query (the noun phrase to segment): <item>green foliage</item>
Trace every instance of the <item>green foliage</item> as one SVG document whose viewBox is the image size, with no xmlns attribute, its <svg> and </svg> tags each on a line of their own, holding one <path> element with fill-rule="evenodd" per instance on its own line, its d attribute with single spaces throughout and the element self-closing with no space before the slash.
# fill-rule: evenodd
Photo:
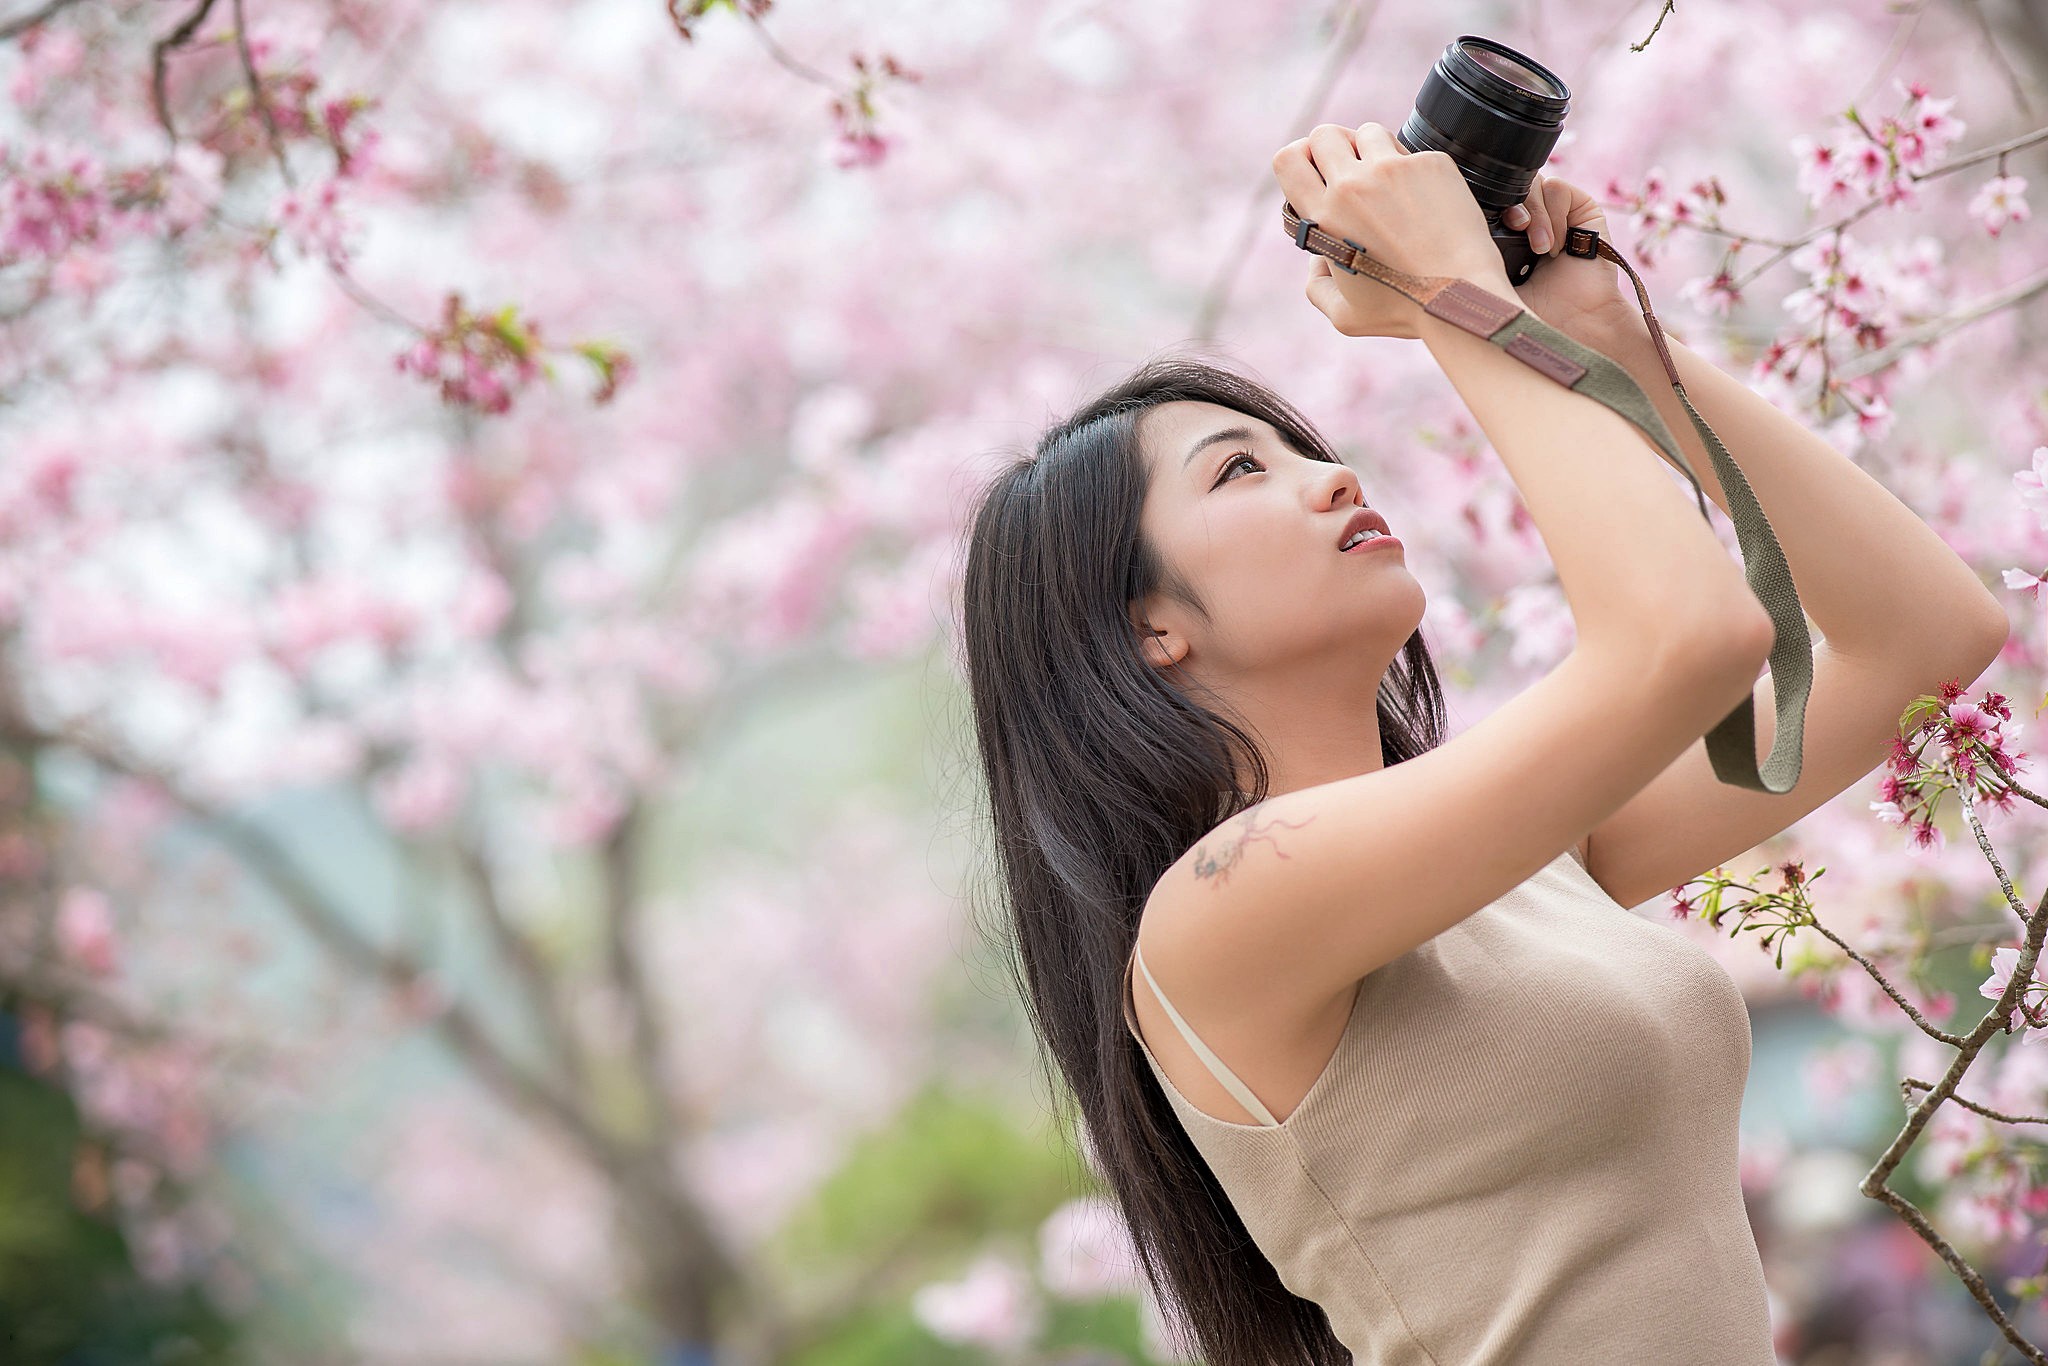
<svg viewBox="0 0 2048 1366">
<path fill-rule="evenodd" d="M 1023 1131 L 997 1106 L 930 1086 L 918 1094 L 890 1124 L 856 1144 L 810 1206 L 791 1219 L 780 1240 L 780 1252 L 794 1264 L 828 1260 L 864 1261 L 879 1253 L 899 1253 L 909 1247 L 931 1255 L 917 1259 L 940 1268 L 994 1236 L 1031 1237 L 1040 1221 L 1076 1193 L 1073 1158 Z"/>
<path fill-rule="evenodd" d="M 987 1352 L 940 1342 L 917 1323 L 906 1304 L 881 1308 L 868 1308 L 857 1313 L 829 1338 L 794 1356 L 790 1366 L 986 1366 Z"/>
<path fill-rule="evenodd" d="M 64 1092 L 19 1072 L 0 1067 L 0 1359 L 12 1366 L 209 1366 L 232 1361 L 232 1330 L 197 1291 L 155 1288 L 139 1278 L 118 1227 L 77 1210 L 72 1199 L 72 1162 L 84 1136 L 75 1106 Z"/>
<path fill-rule="evenodd" d="M 915 1097 L 892 1122 L 855 1145 L 812 1202 L 788 1221 L 770 1252 L 788 1279 L 805 1283 L 862 1284 L 859 1303 L 842 1322 L 793 1357 L 796 1366 L 940 1366 L 987 1361 L 987 1352 L 944 1344 L 917 1323 L 910 1310 L 910 1295 L 921 1285 L 958 1276 L 971 1258 L 992 1246 L 1009 1248 L 1027 1267 L 1035 1267 L 1038 1227 L 1059 1205 L 1086 1192 L 1084 1166 L 1059 1136 L 1030 1132 L 995 1102 L 930 1086 Z M 1043 1344 L 1115 1350 L 1141 1361 L 1136 1300 L 1117 1297 L 1079 1304 L 1049 1301 Z"/>
<path fill-rule="evenodd" d="M 1151 1359 L 1144 1350 L 1138 1302 L 1134 1296 L 1125 1295 L 1076 1303 L 1053 1300 L 1048 1305 L 1048 1324 L 1040 1339 L 1049 1354 L 1072 1348 L 1091 1348 L 1119 1353 L 1132 1362 L 1144 1362 Z"/>
</svg>

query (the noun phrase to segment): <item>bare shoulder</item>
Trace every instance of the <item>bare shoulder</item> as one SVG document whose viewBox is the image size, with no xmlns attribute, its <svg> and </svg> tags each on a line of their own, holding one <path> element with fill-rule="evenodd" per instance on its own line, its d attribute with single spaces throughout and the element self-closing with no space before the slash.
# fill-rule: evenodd
<svg viewBox="0 0 2048 1366">
<path fill-rule="evenodd" d="M 1310 1001 L 1301 984 L 1218 970 L 1216 960 L 1164 916 L 1149 916 L 1139 935 L 1142 969 L 1132 968 L 1131 999 L 1141 1037 L 1174 1087 L 1195 1108 L 1215 1118 L 1245 1125 L 1264 1122 L 1236 1100 L 1208 1067 L 1168 1012 L 1168 1002 L 1184 1024 L 1257 1097 L 1275 1119 L 1285 1120 L 1327 1068 L 1349 1020 L 1356 988 L 1329 1000 Z"/>
</svg>

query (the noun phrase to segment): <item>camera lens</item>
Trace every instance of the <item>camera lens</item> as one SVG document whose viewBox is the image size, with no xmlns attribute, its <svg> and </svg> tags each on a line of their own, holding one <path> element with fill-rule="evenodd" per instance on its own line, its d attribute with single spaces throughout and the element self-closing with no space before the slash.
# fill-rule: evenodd
<svg viewBox="0 0 2048 1366">
<path fill-rule="evenodd" d="M 1553 95 L 1557 93 L 1556 81 L 1546 74 L 1538 72 L 1522 61 L 1501 51 L 1474 45 L 1467 52 L 1472 59 L 1487 70 L 1533 93 Z"/>
<path fill-rule="evenodd" d="M 1489 217 L 1525 199 L 1536 174 L 1549 157 L 1569 107 L 1570 90 L 1555 74 L 1515 50 L 1476 35 L 1464 35 L 1449 43 L 1425 77 L 1411 113 L 1395 136 L 1409 151 L 1440 150 L 1451 156 Z"/>
</svg>

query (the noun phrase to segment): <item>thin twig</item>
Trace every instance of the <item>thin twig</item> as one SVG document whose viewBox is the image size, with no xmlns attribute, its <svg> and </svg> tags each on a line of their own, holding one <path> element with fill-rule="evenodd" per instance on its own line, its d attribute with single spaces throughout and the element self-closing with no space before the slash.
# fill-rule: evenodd
<svg viewBox="0 0 2048 1366">
<path fill-rule="evenodd" d="M 344 268 L 329 260 L 329 272 L 344 293 L 371 314 L 390 324 L 422 336 L 433 329 L 413 320 L 369 293 Z"/>
<path fill-rule="evenodd" d="M 1961 1046 L 1964 1037 L 1943 1030 L 1924 1017 L 1889 981 L 1874 963 L 1820 923 L 1817 918 L 1811 918 L 1809 922 L 1816 931 L 1843 950 L 1846 954 L 1860 964 L 1885 992 L 1924 1033 L 1948 1045 Z"/>
<path fill-rule="evenodd" d="M 1975 811 L 1975 802 L 1966 787 L 1957 787 L 1957 796 L 1980 849 L 1995 873 L 2008 906 L 2025 926 L 2030 924 L 2030 912 L 2014 887 L 2009 875 L 2003 867 Z"/>
<path fill-rule="evenodd" d="M 1674 0 L 1664 0 L 1664 3 L 1650 33 L 1639 43 L 1631 43 L 1630 51 L 1639 53 L 1645 50 L 1666 18 L 1674 11 Z"/>
<path fill-rule="evenodd" d="M 165 130 L 173 147 L 177 146 L 178 134 L 169 111 L 166 90 L 168 53 L 188 42 L 208 16 L 215 0 L 198 0 L 196 7 L 172 33 L 154 45 L 152 51 L 152 98 L 158 121 Z"/>
<path fill-rule="evenodd" d="M 774 59 L 792 73 L 836 91 L 841 88 L 841 83 L 792 56 L 778 44 L 768 32 L 759 15 L 748 8 L 745 17 L 750 21 L 752 29 Z"/>
<path fill-rule="evenodd" d="M 1914 936 L 1914 956 L 1923 956 L 1930 950 L 1995 943 L 2002 943 L 2011 932 L 2009 925 L 2000 921 L 1948 927 L 1940 930 L 1927 931 Z"/>
<path fill-rule="evenodd" d="M 1959 1096 L 1951 1095 L 1949 1099 L 1959 1105 L 1995 1120 L 2008 1123 L 2031 1123 L 2048 1125 L 2048 1116 L 2009 1115 L 1983 1106 Z M 1921 1090 L 1932 1090 L 1934 1084 L 1912 1077 L 1906 1077 L 1900 1083 L 1902 1091 Z"/>
<path fill-rule="evenodd" d="M 1984 162 L 2037 143 L 2048 141 L 2048 128 L 2040 128 L 1963 156 L 1921 173 L 1909 173 L 1910 178 L 1917 182 L 1924 182 Z"/>
<path fill-rule="evenodd" d="M 1982 1277 L 1933 1227 L 1922 1212 L 1909 1201 L 1887 1186 L 1878 1185 L 1864 1189 L 1864 1193 L 1892 1208 L 1950 1267 L 2008 1340 L 2031 1362 L 2039 1366 L 2048 1366 L 2048 1357 L 2022 1337 L 1992 1296 Z"/>
<path fill-rule="evenodd" d="M 1995 776 L 2004 789 L 2043 808 L 2048 810 L 2048 799 L 2016 783 L 2008 776 L 2001 774 Z"/>
<path fill-rule="evenodd" d="M 1967 0 L 1963 7 L 1967 9 L 1975 21 L 1987 55 L 2006 78 L 2012 100 L 2028 119 L 2034 118 L 2034 112 L 2026 94 L 2025 85 L 2007 58 L 2002 45 L 1992 30 L 1982 4 L 1974 0 Z"/>
<path fill-rule="evenodd" d="M 1895 29 L 1886 53 L 1863 87 L 1851 102 L 1852 106 L 1864 104 L 1887 72 L 1891 69 L 1905 49 L 1926 8 L 1926 0 L 1921 0 L 1906 11 L 1906 16 Z"/>
</svg>

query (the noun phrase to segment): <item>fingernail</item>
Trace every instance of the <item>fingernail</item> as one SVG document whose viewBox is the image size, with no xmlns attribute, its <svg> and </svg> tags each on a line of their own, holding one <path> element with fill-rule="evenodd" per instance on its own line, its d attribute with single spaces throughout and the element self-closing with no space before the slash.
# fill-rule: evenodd
<svg viewBox="0 0 2048 1366">
<path fill-rule="evenodd" d="M 1507 217 L 1510 226 L 1521 228 L 1528 220 L 1528 214 L 1526 209 L 1518 205 L 1510 208 Z"/>
</svg>

